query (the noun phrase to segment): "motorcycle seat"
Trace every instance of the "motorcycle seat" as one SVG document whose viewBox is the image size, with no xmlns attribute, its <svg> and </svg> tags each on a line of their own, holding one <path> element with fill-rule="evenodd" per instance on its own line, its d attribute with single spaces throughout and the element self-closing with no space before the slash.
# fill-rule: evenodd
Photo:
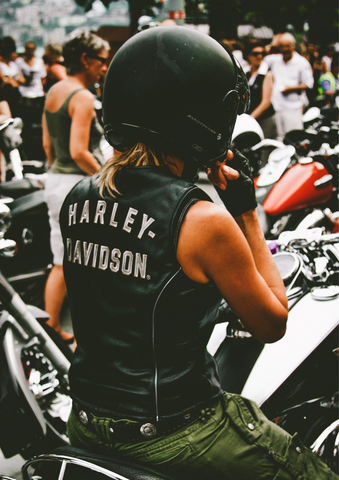
<svg viewBox="0 0 339 480">
<path fill-rule="evenodd" d="M 93 469 L 82 462 L 88 462 L 94 465 L 105 469 L 121 476 L 125 479 L 132 480 L 190 480 L 187 476 L 180 476 L 175 473 L 175 477 L 171 476 L 160 469 L 157 469 L 133 462 L 110 456 L 103 455 L 91 452 L 85 449 L 68 446 L 62 446 L 55 449 L 50 453 L 35 457 L 35 461 L 39 460 L 47 466 L 50 466 L 53 459 L 61 464 L 63 460 L 71 458 L 73 460 L 72 480 L 81 480 L 85 477 L 83 468 L 86 468 L 86 480 L 97 479 L 96 473 L 93 470 L 93 478 L 90 473 Z M 79 472 L 77 475 L 75 463 L 79 466 Z M 190 479 L 197 478 L 196 475 Z M 41 465 L 39 466 L 42 474 Z M 105 477 L 100 476 L 100 479 Z"/>
<path fill-rule="evenodd" d="M 15 199 L 22 196 L 36 191 L 39 187 L 34 187 L 31 181 L 27 178 L 13 180 L 6 182 L 0 184 L 0 195 L 13 198 Z"/>
<path fill-rule="evenodd" d="M 46 209 L 47 213 L 47 205 L 45 199 L 45 195 L 44 190 L 39 190 L 28 194 L 16 199 L 8 205 L 11 211 L 12 217 L 18 216 L 26 213 L 34 209 L 42 207 Z"/>
</svg>

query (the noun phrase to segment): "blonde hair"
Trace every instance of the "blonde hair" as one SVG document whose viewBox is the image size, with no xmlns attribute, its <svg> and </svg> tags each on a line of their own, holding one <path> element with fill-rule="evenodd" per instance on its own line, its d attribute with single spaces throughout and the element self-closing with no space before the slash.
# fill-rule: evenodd
<svg viewBox="0 0 339 480">
<path fill-rule="evenodd" d="M 146 145 L 140 142 L 138 142 L 126 151 L 121 153 L 116 153 L 111 160 L 107 161 L 105 165 L 101 169 L 98 175 L 97 185 L 101 196 L 103 197 L 107 191 L 112 197 L 114 197 L 121 194 L 118 189 L 117 184 L 117 177 L 123 167 L 130 166 L 134 167 L 143 166 L 163 166 L 166 162 L 166 156 L 162 153 L 157 151 L 152 147 Z"/>
</svg>

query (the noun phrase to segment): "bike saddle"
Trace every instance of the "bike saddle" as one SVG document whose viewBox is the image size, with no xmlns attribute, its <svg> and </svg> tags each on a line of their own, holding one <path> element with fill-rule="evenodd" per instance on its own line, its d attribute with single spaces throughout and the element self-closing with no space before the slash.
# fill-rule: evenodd
<svg viewBox="0 0 339 480">
<path fill-rule="evenodd" d="M 22 178 L 24 179 L 13 180 L 6 182 L 0 184 L 0 195 L 10 197 L 15 199 L 36 191 L 39 187 L 34 187 L 31 181 L 27 178 Z"/>
<path fill-rule="evenodd" d="M 169 475 L 159 469 L 121 459 L 94 453 L 84 449 L 68 446 L 63 446 L 57 448 L 50 453 L 37 456 L 30 460 L 24 465 L 23 470 L 28 469 L 35 469 L 34 476 L 38 475 L 43 480 L 84 480 L 103 480 L 107 478 L 118 480 L 191 480 L 198 477 L 189 477 L 175 474 L 175 477 Z M 62 469 L 64 472 L 64 476 L 59 476 Z"/>
<path fill-rule="evenodd" d="M 28 194 L 16 199 L 12 202 L 8 204 L 9 208 L 10 208 L 12 217 L 24 214 L 33 209 L 41 207 L 47 210 L 47 205 L 45 199 L 45 195 L 44 190 L 39 190 Z"/>
</svg>

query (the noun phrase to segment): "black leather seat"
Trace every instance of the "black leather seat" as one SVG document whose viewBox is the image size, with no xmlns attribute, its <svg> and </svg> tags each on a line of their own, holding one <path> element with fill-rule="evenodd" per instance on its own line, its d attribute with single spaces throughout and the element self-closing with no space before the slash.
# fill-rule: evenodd
<svg viewBox="0 0 339 480">
<path fill-rule="evenodd" d="M 66 469 L 65 480 L 94 480 L 108 478 L 104 474 L 89 468 L 84 462 L 89 462 L 94 465 L 115 473 L 127 480 L 193 480 L 199 478 L 196 476 L 189 476 L 181 474 L 169 475 L 163 470 L 120 459 L 91 452 L 84 449 L 68 446 L 63 446 L 55 449 L 49 454 L 42 455 L 37 459 L 40 463 L 35 473 L 39 474 L 43 480 L 53 480 L 59 478 L 59 471 L 62 461 L 70 458 L 74 461 Z M 54 458 L 55 462 L 51 462 Z"/>
</svg>

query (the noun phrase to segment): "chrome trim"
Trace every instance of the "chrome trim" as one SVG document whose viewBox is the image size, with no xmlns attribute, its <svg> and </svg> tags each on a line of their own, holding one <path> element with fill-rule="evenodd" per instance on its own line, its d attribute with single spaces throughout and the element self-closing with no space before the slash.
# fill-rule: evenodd
<svg viewBox="0 0 339 480">
<path fill-rule="evenodd" d="M 86 468 L 105 475 L 109 478 L 116 480 L 132 480 L 128 478 L 119 474 L 106 469 L 95 464 L 91 462 L 81 459 L 65 455 L 51 454 L 44 454 L 33 458 L 27 461 L 22 468 L 24 475 L 27 474 L 27 469 L 35 463 L 42 461 L 50 461 L 48 462 L 57 461 L 62 462 L 61 470 L 64 464 L 65 466 L 62 472 L 64 474 L 61 476 L 61 471 L 60 472 L 58 480 L 62 480 L 66 469 L 67 463 Z"/>
<path fill-rule="evenodd" d="M 339 428 L 339 419 L 338 419 L 325 429 L 310 447 L 312 451 L 313 452 L 318 454 L 323 444 L 326 440 L 330 434 L 338 428 Z"/>
<path fill-rule="evenodd" d="M 25 345 L 25 341 L 13 332 L 12 328 L 7 328 L 6 332 L 4 336 L 3 345 L 4 350 L 10 372 L 16 392 L 19 393 L 19 389 L 20 389 L 40 425 L 43 435 L 47 435 L 47 427 L 42 412 L 31 391 L 23 370 L 20 355 L 21 350 Z M 13 317 L 9 315 L 8 320 L 15 326 L 16 321 Z"/>
<path fill-rule="evenodd" d="M 48 266 L 44 268 L 39 270 L 13 276 L 7 278 L 10 284 L 18 281 L 28 280 L 36 278 L 43 277 L 48 275 L 52 266 L 53 265 L 48 265 Z"/>
</svg>

